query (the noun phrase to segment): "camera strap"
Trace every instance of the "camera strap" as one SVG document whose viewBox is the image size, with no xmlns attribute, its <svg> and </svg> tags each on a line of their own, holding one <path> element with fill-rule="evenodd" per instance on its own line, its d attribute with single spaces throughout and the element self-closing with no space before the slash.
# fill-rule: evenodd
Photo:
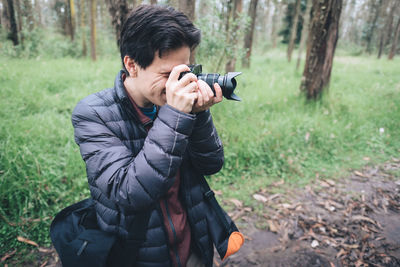
<svg viewBox="0 0 400 267">
<path fill-rule="evenodd" d="M 203 176 L 200 180 L 201 186 L 204 190 L 205 191 L 204 196 L 206 200 L 211 206 L 217 216 L 218 219 L 221 224 L 229 236 L 231 232 L 231 228 L 229 224 L 221 207 L 217 201 L 215 197 L 215 193 L 210 188 L 205 178 Z"/>
</svg>

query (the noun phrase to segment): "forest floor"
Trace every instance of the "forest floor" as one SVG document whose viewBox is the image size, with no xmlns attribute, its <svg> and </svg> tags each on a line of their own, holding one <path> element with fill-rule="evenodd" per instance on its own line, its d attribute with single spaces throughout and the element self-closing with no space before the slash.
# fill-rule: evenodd
<svg viewBox="0 0 400 267">
<path fill-rule="evenodd" d="M 400 266 L 400 159 L 393 159 L 378 166 L 366 166 L 361 170 L 353 171 L 349 177 L 334 180 L 317 178 L 316 182 L 302 189 L 286 186 L 283 181 L 275 183 L 272 187 L 279 188 L 281 193 L 272 193 L 266 189 L 262 189 L 252 196 L 262 205 L 261 211 L 255 212 L 253 208 L 244 206 L 240 201 L 232 200 L 236 208 L 230 212 L 247 240 L 241 250 L 222 263 L 215 255 L 214 266 L 218 267 L 253 266 L 293 266 L 325 266 L 329 267 L 338 266 Z M 54 249 L 36 248 L 30 252 L 30 258 L 37 262 L 21 262 L 11 253 L 2 257 L 1 264 L 5 266 L 45 266 L 60 267 L 61 263 Z"/>
<path fill-rule="evenodd" d="M 222 263 L 216 259 L 215 266 L 283 266 L 300 267 L 325 266 L 329 267 L 338 266 L 400 266 L 400 159 L 394 159 L 379 166 L 366 166 L 361 170 L 353 171 L 349 177 L 334 180 L 326 179 L 317 179 L 315 183 L 303 189 L 293 188 L 285 189 L 284 193 L 270 194 L 265 189 L 252 196 L 263 203 L 263 212 L 258 217 L 251 213 L 251 209 L 236 201 L 236 209 L 230 215 L 235 218 L 240 218 L 238 226 L 244 234 L 246 240 L 244 245 L 240 251 Z"/>
</svg>

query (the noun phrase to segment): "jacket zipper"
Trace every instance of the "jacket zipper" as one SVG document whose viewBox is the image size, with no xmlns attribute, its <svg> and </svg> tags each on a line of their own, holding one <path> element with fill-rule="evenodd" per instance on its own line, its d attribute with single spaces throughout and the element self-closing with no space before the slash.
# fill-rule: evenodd
<svg viewBox="0 0 400 267">
<path fill-rule="evenodd" d="M 183 266 L 182 265 L 179 256 L 177 248 L 177 240 L 176 231 L 171 218 L 170 215 L 167 201 L 168 200 L 164 199 L 164 202 L 166 210 L 167 216 L 171 229 L 173 233 L 173 248 L 176 258 L 177 263 L 179 267 Z"/>
</svg>

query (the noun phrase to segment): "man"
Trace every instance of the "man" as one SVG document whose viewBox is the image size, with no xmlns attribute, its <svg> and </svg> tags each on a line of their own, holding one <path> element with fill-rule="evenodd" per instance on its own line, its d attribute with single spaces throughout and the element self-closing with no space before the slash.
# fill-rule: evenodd
<svg viewBox="0 0 400 267">
<path fill-rule="evenodd" d="M 193 74 L 189 73 L 180 78 L 181 73 L 188 71 L 190 52 L 200 43 L 200 32 L 184 14 L 171 8 L 156 6 L 140 6 L 129 14 L 121 32 L 120 41 L 120 51 L 124 69 L 117 74 L 114 87 L 91 95 L 79 102 L 72 114 L 72 120 L 75 131 L 75 138 L 85 162 L 91 194 L 95 202 L 98 223 L 101 229 L 118 235 L 120 242 L 114 246 L 107 263 L 112 267 L 118 254 L 124 247 L 132 229 L 143 229 L 145 236 L 144 240 L 139 240 L 132 266 L 212 266 L 214 242 L 221 257 L 224 258 L 237 251 L 243 242 L 243 238 L 232 221 L 226 216 L 227 227 L 223 227 L 212 205 L 207 202 L 204 175 L 210 175 L 219 171 L 223 164 L 223 148 L 213 124 L 209 108 L 222 100 L 221 88 L 215 84 L 215 96 L 210 87 Z"/>
</svg>

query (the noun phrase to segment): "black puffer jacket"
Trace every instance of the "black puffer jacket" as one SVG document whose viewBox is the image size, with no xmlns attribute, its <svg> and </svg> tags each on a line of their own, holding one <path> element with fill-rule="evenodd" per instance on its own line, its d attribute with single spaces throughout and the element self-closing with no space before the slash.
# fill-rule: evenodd
<svg viewBox="0 0 400 267">
<path fill-rule="evenodd" d="M 86 164 L 87 175 L 91 193 L 96 203 L 97 216 L 99 225 L 104 231 L 116 233 L 122 237 L 127 237 L 130 227 L 146 215 L 148 216 L 145 241 L 141 243 L 136 259 L 137 266 L 170 266 L 167 238 L 158 201 L 170 189 L 179 168 L 182 181 L 180 191 L 181 201 L 186 208 L 192 233 L 192 241 L 207 266 L 212 266 L 213 250 L 213 243 L 215 244 L 221 257 L 224 257 L 229 236 L 219 224 L 214 211 L 204 199 L 204 190 L 200 182 L 204 175 L 210 175 L 220 170 L 223 164 L 223 147 L 217 134 L 209 111 L 194 115 L 183 113 L 167 105 L 161 107 L 151 129 L 147 132 L 144 125 L 140 123 L 136 113 L 126 93 L 121 76 L 122 71 L 116 76 L 115 87 L 90 95 L 79 102 L 72 114 L 72 120 L 75 131 L 75 141 L 80 147 L 81 154 Z M 228 218 L 232 231 L 238 230 L 233 222 Z"/>
</svg>

